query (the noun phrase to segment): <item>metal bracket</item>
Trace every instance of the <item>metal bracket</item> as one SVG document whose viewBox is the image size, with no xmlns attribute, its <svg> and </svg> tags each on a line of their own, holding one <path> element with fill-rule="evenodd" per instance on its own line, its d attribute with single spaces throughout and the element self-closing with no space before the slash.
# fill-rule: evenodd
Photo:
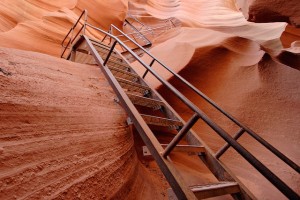
<svg viewBox="0 0 300 200">
<path fill-rule="evenodd" d="M 138 82 L 140 80 L 136 77 L 132 79 L 132 82 Z"/>
<path fill-rule="evenodd" d="M 127 125 L 132 125 L 133 123 L 133 122 L 129 116 L 126 121 Z"/>
<path fill-rule="evenodd" d="M 121 102 L 120 101 L 118 97 L 114 97 L 114 101 L 117 103 Z"/>
<path fill-rule="evenodd" d="M 153 110 L 160 110 L 162 108 L 161 105 L 157 105 L 153 107 Z"/>
<path fill-rule="evenodd" d="M 143 146 L 142 149 L 143 147 L 143 156 L 151 156 L 152 155 L 149 150 L 147 146 Z"/>
<path fill-rule="evenodd" d="M 145 90 L 143 94 L 144 97 L 148 97 L 151 93 L 149 90 Z"/>
</svg>

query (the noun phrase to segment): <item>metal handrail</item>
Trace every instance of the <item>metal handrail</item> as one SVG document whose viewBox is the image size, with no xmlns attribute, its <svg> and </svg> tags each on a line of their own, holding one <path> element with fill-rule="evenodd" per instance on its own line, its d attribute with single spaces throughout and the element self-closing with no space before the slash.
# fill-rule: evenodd
<svg viewBox="0 0 300 200">
<path fill-rule="evenodd" d="M 81 31 L 83 30 L 83 33 L 85 33 L 87 18 L 88 16 L 88 12 L 85 8 L 81 14 L 78 19 L 71 28 L 63 40 L 61 44 L 62 48 L 61 58 L 63 58 L 63 56 L 69 46 L 72 45 L 75 40 Z M 84 15 L 84 22 L 82 26 L 75 36 L 73 39 L 73 33 L 78 24 L 82 18 Z M 72 35 L 69 41 L 65 47 L 64 44 L 65 41 L 72 32 Z"/>
<path fill-rule="evenodd" d="M 151 32 L 152 35 L 154 30 L 156 30 L 167 27 L 165 25 L 161 26 L 156 26 L 158 27 L 151 28 L 144 24 L 140 21 L 134 16 L 128 13 L 127 15 L 141 25 L 142 25 L 142 28 L 139 30 L 134 26 L 132 24 L 129 20 L 125 19 L 125 21 L 135 32 L 128 33 L 126 34 L 122 32 L 122 34 L 118 35 L 114 35 L 113 32 L 113 28 L 115 28 L 115 27 L 112 23 L 110 26 L 108 33 L 110 33 L 117 37 L 131 36 L 133 37 L 135 41 L 139 44 L 134 36 L 135 34 L 139 34 L 140 36 L 137 38 L 143 38 L 142 40 L 146 41 L 147 42 L 145 45 L 141 45 L 139 46 L 147 47 L 152 46 L 152 42 L 144 35 L 146 35 Z M 171 20 L 174 18 L 171 18 L 166 21 L 171 23 L 171 27 L 177 27 L 176 23 L 175 23 Z M 106 39 L 107 35 L 106 34 L 102 40 L 102 42 Z M 147 27 L 148 30 L 142 30 L 143 27 Z M 129 40 L 123 40 L 124 43 L 127 42 L 131 41 Z M 111 37 L 110 40 L 109 45 L 111 42 Z"/>
<path fill-rule="evenodd" d="M 166 24 L 166 22 L 170 22 L 173 26 L 174 27 L 176 27 L 177 26 L 175 21 L 175 24 L 172 20 L 177 18 L 171 17 L 169 18 L 168 18 L 164 20 L 161 21 L 164 21 Z M 128 13 L 127 15 L 143 26 L 145 26 L 145 24 L 144 24 L 133 15 Z M 153 29 L 152 27 L 151 29 Z"/>
<path fill-rule="evenodd" d="M 126 18 L 125 21 L 126 22 L 127 22 L 131 28 L 135 31 L 143 38 L 147 41 L 147 44 L 146 45 L 152 44 L 150 40 L 146 37 L 137 29 L 136 30 L 136 26 L 135 28 Z"/>
<path fill-rule="evenodd" d="M 148 32 L 152 32 L 153 35 L 153 31 L 152 27 L 150 27 L 143 23 L 139 20 L 137 19 L 138 18 L 129 13 L 127 13 L 127 17 L 128 16 L 136 22 L 141 25 L 141 27 L 139 31 L 141 32 L 141 31 L 145 26 L 147 30 L 148 28 Z"/>
<path fill-rule="evenodd" d="M 193 103 L 188 99 L 172 85 L 162 77 L 148 65 L 143 61 L 126 45 L 117 37 L 98 28 L 90 24 L 89 25 L 85 20 L 84 27 L 88 26 L 102 33 L 116 41 L 115 42 L 109 51 L 112 52 L 117 44 L 128 51 L 140 64 L 158 80 L 165 86 L 170 90 L 188 107 L 195 112 L 194 116 L 189 120 L 190 124 L 189 123 L 185 125 L 185 129 L 181 132 L 187 132 L 193 125 L 196 119 L 200 118 L 208 125 L 219 135 L 242 156 L 254 167 L 267 179 L 288 198 L 295 199 L 299 198 L 298 194 L 296 193 L 263 164 L 242 146 L 224 130 L 220 127 L 213 121 L 201 110 Z M 126 37 L 151 57 L 153 58 L 152 65 L 155 61 L 157 62 L 197 93 L 199 95 L 216 108 L 222 113 L 242 128 L 251 135 L 254 133 L 254 138 L 258 140 L 262 144 L 265 146 L 282 160 L 298 172 L 299 167 L 294 162 L 290 160 L 280 152 L 268 143 L 261 138 L 251 130 L 245 126 L 223 110 L 215 103 L 205 95 L 187 81 L 185 79 L 163 64 L 158 60 L 151 54 L 140 45 L 129 37 L 124 35 Z M 105 66 L 110 57 L 111 53 L 109 53 L 105 60 L 104 66 Z M 126 34 L 113 25 L 120 33 Z M 290 162 L 286 162 L 287 158 Z M 293 165 L 291 166 L 291 161 Z"/>
<path fill-rule="evenodd" d="M 262 138 L 256 133 L 231 115 L 224 110 L 219 106 L 211 99 L 194 86 L 181 76 L 165 65 L 161 62 L 154 56 L 148 51 L 133 40 L 131 38 L 127 37 L 130 40 L 153 59 L 150 64 L 152 66 L 154 62 L 158 63 L 167 70 L 178 79 L 186 85 L 205 100 L 229 119 L 241 128 L 245 129 L 244 130 L 261 144 L 273 153 L 284 162 L 292 168 L 299 173 L 300 173 L 300 167 L 295 163 L 270 144 Z M 121 33 L 123 33 L 122 31 L 113 25 L 112 26 Z M 148 71 L 147 69 L 145 73 L 143 76 L 144 79 Z"/>
<path fill-rule="evenodd" d="M 243 157 L 281 192 L 287 197 L 291 199 L 295 199 L 299 198 L 298 194 L 295 192 L 285 183 L 277 176 L 262 163 L 247 150 L 242 146 L 235 140 L 224 130 L 220 127 L 212 120 L 201 110 L 193 103 L 188 99 L 173 86 L 163 78 L 155 71 L 148 65 L 143 61 L 126 45 L 118 38 L 113 35 L 102 30 L 96 27 L 89 24 L 85 24 L 88 26 L 105 34 L 115 40 L 114 44 L 117 43 L 125 49 L 144 67 L 158 80 L 178 97 L 181 101 L 198 115 L 197 118 L 200 118 L 208 125 L 231 146 Z M 105 60 L 107 61 L 110 55 L 109 53 Z M 113 46 L 110 51 L 113 51 L 114 45 Z M 188 128 L 191 128 L 191 126 L 187 125 Z M 192 117 L 189 121 L 193 121 Z"/>
<path fill-rule="evenodd" d="M 141 40 L 145 40 L 147 43 L 142 46 L 148 46 L 146 47 L 152 46 L 152 43 L 147 37 L 146 38 L 144 33 L 143 35 L 141 31 L 136 29 L 129 21 L 125 19 L 125 23 L 126 21 L 128 25 L 129 23 L 129 26 L 136 32 L 133 32 L 126 34 L 128 39 L 129 35 L 132 35 L 133 39 L 137 41 L 135 37 L 134 38 L 134 34 L 137 34 L 141 37 L 139 38 L 144 38 Z M 113 33 L 113 29 L 114 27 L 111 23 L 108 33 L 114 34 Z M 123 33 L 122 35 L 115 35 L 115 37 L 124 37 Z M 107 35 L 105 35 L 102 40 L 102 42 L 106 39 Z M 131 40 L 125 40 L 127 41 L 123 41 L 123 42 L 127 42 Z M 110 44 L 111 42 L 111 37 L 109 43 Z"/>
<path fill-rule="evenodd" d="M 118 35 L 115 36 L 120 37 L 125 35 L 128 35 L 137 34 L 133 32 L 130 33 L 126 33 Z M 140 33 L 142 33 L 142 35 L 146 35 L 150 32 L 146 30 L 142 31 L 144 30 L 139 30 Z M 151 29 L 151 30 L 162 29 L 160 28 L 164 28 L 167 26 L 157 26 L 157 27 Z"/>
</svg>

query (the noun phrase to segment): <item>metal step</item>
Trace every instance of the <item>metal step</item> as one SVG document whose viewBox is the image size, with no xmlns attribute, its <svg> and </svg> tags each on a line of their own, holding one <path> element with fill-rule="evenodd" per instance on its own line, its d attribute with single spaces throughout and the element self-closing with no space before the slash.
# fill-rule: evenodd
<svg viewBox="0 0 300 200">
<path fill-rule="evenodd" d="M 134 94 L 128 92 L 127 94 L 130 99 L 133 103 L 133 104 L 142 106 L 156 109 L 160 109 L 162 105 L 163 107 L 164 105 L 165 104 L 161 101 L 150 98 L 149 98 L 138 96 Z"/>
<path fill-rule="evenodd" d="M 146 95 L 150 93 L 151 91 L 151 89 L 147 86 L 142 85 L 134 82 L 128 81 L 128 80 L 116 77 L 116 79 L 122 87 L 123 88 L 127 90 L 128 91 L 138 92 L 142 94 L 142 95 Z"/>
<path fill-rule="evenodd" d="M 140 78 L 138 74 L 132 73 L 128 71 L 123 70 L 117 67 L 114 67 L 110 65 L 108 65 L 109 70 L 110 69 L 114 76 L 120 78 L 128 80 L 134 82 L 138 82 L 139 78 Z"/>
<path fill-rule="evenodd" d="M 77 49 L 76 51 L 75 62 L 81 63 L 92 64 L 97 64 L 93 56 L 89 54 L 89 52 L 87 50 L 83 49 Z M 117 61 L 110 58 L 107 64 L 110 67 L 120 68 L 122 70 L 126 71 L 130 71 L 130 67 L 127 63 L 122 60 L 123 61 Z M 106 57 L 102 57 L 103 61 L 105 58 Z"/>
<path fill-rule="evenodd" d="M 95 40 L 90 38 L 90 40 L 94 46 L 98 46 L 102 47 L 106 49 L 110 49 L 111 46 L 105 44 L 100 41 Z"/>
<path fill-rule="evenodd" d="M 116 54 L 111 54 L 110 59 L 109 57 L 108 63 L 110 63 L 110 62 L 114 64 L 117 64 L 123 66 L 123 65 L 128 66 L 129 66 L 127 62 L 125 62 L 123 58 L 120 55 Z M 108 54 L 108 51 L 104 52 L 106 51 L 101 51 L 97 49 L 97 51 L 103 60 L 105 60 Z"/>
<path fill-rule="evenodd" d="M 76 51 L 75 58 L 75 62 L 85 64 L 97 64 L 93 56 L 88 54 L 84 52 L 84 53 L 80 51 Z"/>
<path fill-rule="evenodd" d="M 99 54 L 107 56 L 105 55 L 109 55 L 108 54 L 110 50 L 105 49 L 101 47 L 95 46 L 96 49 Z M 112 58 L 118 59 L 122 60 L 122 57 L 114 51 L 113 51 L 111 55 Z"/>
<path fill-rule="evenodd" d="M 108 54 L 110 50 L 110 49 L 105 48 L 97 45 L 94 45 L 94 46 L 97 51 L 101 56 L 102 58 L 102 56 L 106 57 Z M 124 60 L 123 59 L 117 52 L 113 51 L 111 55 L 112 59 L 120 60 Z"/>
<path fill-rule="evenodd" d="M 195 196 L 199 199 L 203 199 L 208 198 L 230 194 L 238 193 L 240 192 L 240 188 L 237 182 L 220 182 L 218 183 L 203 185 L 190 186 L 191 190 L 194 192 Z"/>
<path fill-rule="evenodd" d="M 130 71 L 131 69 L 129 65 L 125 62 L 119 62 L 109 59 L 108 63 L 107 61 L 107 66 L 111 66 L 122 69 L 122 70 L 126 71 Z"/>
<path fill-rule="evenodd" d="M 176 145 L 176 147 L 171 151 L 174 152 L 180 152 L 195 153 L 205 153 L 206 151 L 204 146 L 190 145 Z M 164 149 L 169 145 L 167 144 L 161 144 Z"/>
<path fill-rule="evenodd" d="M 183 123 L 181 121 L 177 120 L 170 119 L 166 118 L 164 118 L 153 116 L 141 114 L 141 115 L 147 124 L 151 125 L 162 126 L 170 127 L 177 126 L 183 126 Z"/>
<path fill-rule="evenodd" d="M 132 55 L 132 54 L 127 51 L 125 51 L 121 53 L 123 57 L 124 56 L 125 57 L 127 61 L 131 63 L 135 61 L 136 60 Z M 139 47 L 131 50 L 140 57 L 142 57 L 143 56 L 145 52 L 141 49 Z M 151 43 L 149 44 L 143 46 L 143 47 L 148 50 L 150 49 L 148 48 L 150 48 L 152 44 Z"/>
</svg>

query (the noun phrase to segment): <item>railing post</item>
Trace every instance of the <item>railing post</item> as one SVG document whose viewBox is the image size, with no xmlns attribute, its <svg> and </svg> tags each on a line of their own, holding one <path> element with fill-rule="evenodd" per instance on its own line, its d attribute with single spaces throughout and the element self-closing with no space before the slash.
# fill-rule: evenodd
<svg viewBox="0 0 300 200">
<path fill-rule="evenodd" d="M 86 27 L 87 19 L 88 15 L 87 10 L 84 10 L 85 13 L 84 18 L 84 22 L 83 33 L 85 36 Z"/>
<path fill-rule="evenodd" d="M 105 66 L 109 59 L 109 58 L 111 55 L 117 43 L 117 41 L 115 41 L 112 46 L 103 64 Z"/>
<path fill-rule="evenodd" d="M 224 145 L 215 155 L 215 156 L 217 159 L 225 153 L 230 146 L 230 144 L 228 143 Z M 245 129 L 241 128 L 233 137 L 233 139 L 237 140 L 237 139 L 241 137 L 245 131 Z"/>
<path fill-rule="evenodd" d="M 71 46 L 73 42 L 74 31 L 74 28 L 73 26 L 71 33 Z"/>
<path fill-rule="evenodd" d="M 175 147 L 186 134 L 197 121 L 199 118 L 199 116 L 196 112 L 192 117 L 182 128 L 179 132 L 174 138 L 167 146 L 162 155 L 165 159 L 169 154 Z"/>
<path fill-rule="evenodd" d="M 149 71 L 148 68 L 143 75 L 142 78 L 144 79 Z M 153 64 L 154 64 L 155 60 L 154 58 L 149 65 L 151 68 Z"/>
</svg>

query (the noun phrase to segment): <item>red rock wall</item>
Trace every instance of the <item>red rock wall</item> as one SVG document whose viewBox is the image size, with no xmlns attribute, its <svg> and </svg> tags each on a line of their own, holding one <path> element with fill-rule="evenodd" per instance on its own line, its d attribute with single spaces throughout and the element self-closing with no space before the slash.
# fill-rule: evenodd
<svg viewBox="0 0 300 200">
<path fill-rule="evenodd" d="M 89 17 L 88 22 L 106 30 L 108 30 L 111 23 L 121 27 L 126 15 L 127 7 L 127 0 L 116 0 L 112 1 L 94 0 L 81 0 L 77 1 L 71 0 L 59 0 L 54 1 L 38 0 L 18 1 L 20 0 L 4 0 L 0 2 L 0 47 L 7 47 L 28 50 L 45 53 L 56 56 L 60 56 L 61 48 L 61 42 L 80 15 L 83 10 L 87 9 L 89 13 Z"/>
<path fill-rule="evenodd" d="M 163 198 L 164 191 L 156 177 L 151 175 L 139 164 L 133 143 L 133 136 L 125 124 L 126 115 L 121 107 L 113 101 L 114 93 L 98 67 L 78 64 L 40 54 L 1 48 L 0 53 L 0 167 L 0 199 L 107 199 L 111 198 L 118 199 L 135 199 L 142 196 L 149 198 Z"/>
<path fill-rule="evenodd" d="M 276 22 L 280 21 L 287 22 L 293 25 L 293 26 L 300 27 L 300 4 L 298 0 L 291 0 L 287 1 L 283 0 L 255 0 L 250 3 L 249 10 L 249 21 L 256 22 Z"/>
</svg>

